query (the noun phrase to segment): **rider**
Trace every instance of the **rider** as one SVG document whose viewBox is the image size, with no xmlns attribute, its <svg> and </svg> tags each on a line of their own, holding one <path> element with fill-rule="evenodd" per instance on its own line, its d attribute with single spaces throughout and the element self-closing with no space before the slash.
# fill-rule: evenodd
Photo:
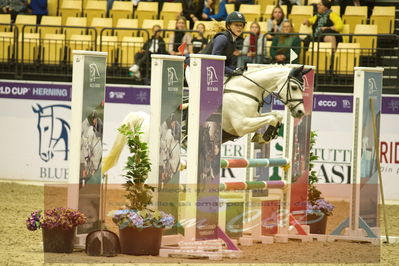
<svg viewBox="0 0 399 266">
<path fill-rule="evenodd" d="M 236 75 L 240 75 L 244 72 L 242 68 L 235 68 L 236 56 L 234 53 L 237 49 L 236 46 L 237 42 L 242 40 L 241 34 L 243 33 L 246 22 L 244 15 L 240 12 L 234 11 L 227 16 L 226 21 L 226 30 L 218 33 L 214 36 L 213 40 L 199 53 L 203 54 L 220 55 L 226 56 L 225 67 L 225 74 L 229 76 Z"/>
<path fill-rule="evenodd" d="M 238 41 L 243 41 L 243 38 L 241 36 L 245 26 L 246 22 L 244 15 L 240 12 L 234 11 L 227 16 L 226 21 L 226 30 L 221 32 L 217 33 L 212 40 L 204 49 L 199 52 L 199 54 L 203 54 L 218 55 L 226 56 L 225 67 L 225 74 L 228 76 L 239 75 L 243 74 L 244 68 L 235 68 L 236 60 L 236 55 L 234 54 L 237 49 L 236 46 Z M 186 70 L 186 75 L 187 81 L 189 78 L 189 67 Z M 189 58 L 188 56 L 185 63 L 189 66 Z"/>
</svg>

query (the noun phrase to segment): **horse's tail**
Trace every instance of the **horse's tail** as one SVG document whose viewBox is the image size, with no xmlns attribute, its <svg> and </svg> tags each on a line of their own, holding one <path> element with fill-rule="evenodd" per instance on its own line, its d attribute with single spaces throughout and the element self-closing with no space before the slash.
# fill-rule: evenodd
<svg viewBox="0 0 399 266">
<path fill-rule="evenodd" d="M 121 153 L 127 141 L 125 136 L 118 132 L 111 149 L 108 154 L 103 160 L 102 169 L 102 173 L 106 172 L 117 164 Z M 131 112 L 123 120 L 122 124 L 127 124 L 132 130 L 137 125 L 141 125 L 141 131 L 143 132 L 142 137 L 142 141 L 148 142 L 149 134 L 148 136 L 149 130 L 149 115 L 143 112 Z"/>
</svg>

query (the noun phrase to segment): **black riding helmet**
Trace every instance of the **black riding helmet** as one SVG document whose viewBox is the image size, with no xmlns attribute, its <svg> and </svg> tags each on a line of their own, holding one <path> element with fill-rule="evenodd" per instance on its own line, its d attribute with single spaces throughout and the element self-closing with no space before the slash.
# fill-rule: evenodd
<svg viewBox="0 0 399 266">
<path fill-rule="evenodd" d="M 240 22 L 244 24 L 245 27 L 246 21 L 246 20 L 243 14 L 237 11 L 233 11 L 235 12 L 230 13 L 227 17 L 225 21 L 226 21 L 226 26 L 229 25 L 234 22 Z"/>
<path fill-rule="evenodd" d="M 238 36 L 231 31 L 230 26 L 233 22 L 238 22 L 243 23 L 243 24 L 245 28 L 246 20 L 243 14 L 237 11 L 234 11 L 227 16 L 226 21 L 226 27 L 233 35 Z"/>
</svg>

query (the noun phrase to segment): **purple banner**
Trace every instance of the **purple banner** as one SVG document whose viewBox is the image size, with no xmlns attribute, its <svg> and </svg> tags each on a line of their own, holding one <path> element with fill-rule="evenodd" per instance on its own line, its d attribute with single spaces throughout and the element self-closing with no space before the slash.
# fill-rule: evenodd
<svg viewBox="0 0 399 266">
<path fill-rule="evenodd" d="M 109 103 L 121 103 L 136 104 L 140 104 L 149 105 L 150 103 L 150 88 L 148 87 L 125 87 L 107 86 L 106 89 L 106 94 L 105 101 Z"/>
<path fill-rule="evenodd" d="M 351 113 L 353 109 L 353 96 L 351 95 L 314 95 L 313 106 L 313 110 L 315 111 L 334 112 L 338 112 Z"/>
<path fill-rule="evenodd" d="M 224 61 L 204 60 L 202 61 L 201 80 L 201 101 L 206 104 L 200 106 L 205 108 L 201 109 L 200 118 L 200 124 L 202 125 L 213 113 L 219 109 L 222 103 L 222 99 L 221 92 L 223 89 L 223 81 L 224 75 L 219 73 L 221 73 L 220 69 L 224 69 Z"/>
<path fill-rule="evenodd" d="M 382 113 L 389 114 L 399 114 L 399 97 L 382 97 Z"/>
<path fill-rule="evenodd" d="M 281 101 L 274 97 L 273 96 L 272 110 L 284 110 L 284 105 Z"/>
<path fill-rule="evenodd" d="M 52 100 L 63 101 L 71 101 L 71 85 L 66 85 L 46 83 L 33 83 L 11 82 L 0 82 L 0 98 L 7 98 L 30 99 Z"/>
<path fill-rule="evenodd" d="M 60 101 L 71 101 L 71 85 L 63 84 L 11 82 L 0 81 L 0 98 L 29 99 L 53 100 Z M 105 101 L 108 103 L 116 103 L 139 104 L 150 105 L 150 87 L 129 87 L 107 86 Z M 332 112 L 340 112 L 351 113 L 353 108 L 353 95 L 337 95 L 315 94 L 313 101 L 313 111 Z M 382 114 L 399 114 L 399 97 L 389 96 L 383 96 L 382 101 Z M 272 110 L 284 110 L 284 104 L 274 97 Z"/>
</svg>

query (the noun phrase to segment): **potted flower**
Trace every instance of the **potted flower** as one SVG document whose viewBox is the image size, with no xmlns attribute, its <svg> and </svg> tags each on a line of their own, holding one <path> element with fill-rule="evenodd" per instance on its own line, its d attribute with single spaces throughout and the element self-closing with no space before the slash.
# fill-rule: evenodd
<svg viewBox="0 0 399 266">
<path fill-rule="evenodd" d="M 55 209 L 37 210 L 31 213 L 26 220 L 26 225 L 29 230 L 34 231 L 42 228 L 43 238 L 43 244 L 44 252 L 69 253 L 73 252 L 73 246 L 76 226 L 86 223 L 87 219 L 85 215 L 80 211 L 69 208 L 53 208 Z"/>
<path fill-rule="evenodd" d="M 313 170 L 314 165 L 312 162 L 318 159 L 318 156 L 313 153 L 312 149 L 315 143 L 317 135 L 316 131 L 311 131 L 310 150 L 309 175 L 308 184 L 309 182 L 308 189 L 307 214 L 307 223 L 310 227 L 310 233 L 319 234 L 325 234 L 326 230 L 327 218 L 328 216 L 332 215 L 333 210 L 334 206 L 323 198 L 321 196 L 321 192 L 316 188 L 315 183 L 317 183 L 318 179 L 316 171 Z"/>
<path fill-rule="evenodd" d="M 151 164 L 148 157 L 148 145 L 140 140 L 141 131 L 140 126 L 136 126 L 132 131 L 128 125 L 123 125 L 117 130 L 126 137 L 130 155 L 127 160 L 124 170 L 127 172 L 124 175 L 126 182 L 123 186 L 125 186 L 127 203 L 125 209 L 115 211 L 112 218 L 113 222 L 119 227 L 120 244 L 122 253 L 136 255 L 158 255 L 161 243 L 162 233 L 163 228 L 173 226 L 174 222 L 174 217 L 161 211 L 152 210 L 149 206 L 152 204 L 153 193 L 155 188 L 145 183 L 148 177 L 148 174 L 151 168 Z"/>
</svg>

